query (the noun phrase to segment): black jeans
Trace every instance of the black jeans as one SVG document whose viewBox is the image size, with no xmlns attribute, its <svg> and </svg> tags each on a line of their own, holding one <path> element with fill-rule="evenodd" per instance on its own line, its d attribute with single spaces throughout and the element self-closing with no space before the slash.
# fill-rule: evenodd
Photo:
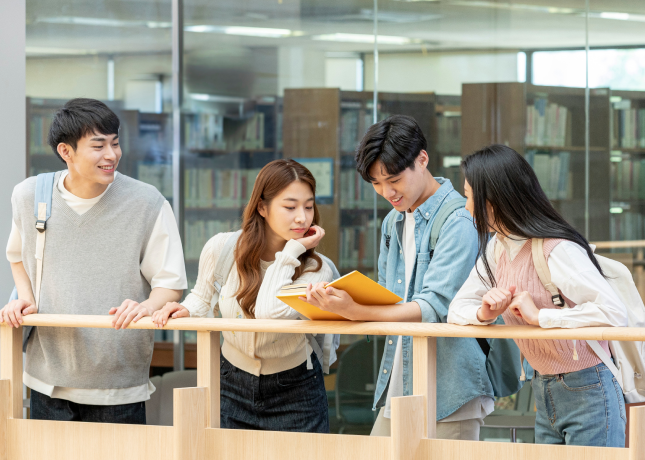
<svg viewBox="0 0 645 460">
<path fill-rule="evenodd" d="M 88 405 L 75 403 L 67 400 L 52 398 L 31 389 L 31 405 L 30 407 L 31 419 L 37 420 L 70 421 L 129 424 L 146 424 L 145 402 L 141 402 L 119 405 Z"/>
<path fill-rule="evenodd" d="M 237 368 L 222 356 L 221 361 L 221 428 L 300 432 L 329 433 L 328 405 L 321 366 L 314 353 L 311 358 L 314 369 L 308 371 L 306 362 L 292 369 L 274 374 L 255 376 Z"/>
</svg>

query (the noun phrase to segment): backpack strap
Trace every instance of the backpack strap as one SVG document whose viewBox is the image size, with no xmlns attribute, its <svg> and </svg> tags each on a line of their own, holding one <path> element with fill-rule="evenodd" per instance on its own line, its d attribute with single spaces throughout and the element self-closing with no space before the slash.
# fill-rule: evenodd
<svg viewBox="0 0 645 460">
<path fill-rule="evenodd" d="M 37 260 L 37 270 L 35 288 L 35 299 L 36 307 L 39 308 L 40 293 L 41 289 L 44 251 L 46 231 L 46 223 L 51 215 L 52 200 L 55 177 L 58 173 L 44 173 L 37 176 L 37 180 L 34 198 L 34 214 L 36 218 L 36 222 L 35 227 L 37 231 L 36 252 L 35 257 Z"/>
<path fill-rule="evenodd" d="M 536 271 L 541 282 L 547 291 L 551 294 L 553 303 L 557 306 L 564 307 L 565 303 L 556 286 L 552 283 L 550 271 L 543 250 L 544 239 L 538 238 L 532 238 L 532 257 Z"/>
<path fill-rule="evenodd" d="M 441 207 L 433 222 L 431 230 L 430 249 L 431 253 L 435 249 L 442 227 L 453 212 L 460 208 L 464 208 L 467 201 L 464 197 L 460 197 L 448 201 Z"/>
<path fill-rule="evenodd" d="M 531 240 L 532 248 L 532 256 L 535 269 L 541 282 L 547 291 L 551 294 L 552 302 L 558 307 L 563 308 L 566 306 L 565 302 L 556 286 L 552 283 L 550 271 L 543 250 L 544 239 L 540 238 L 534 238 Z M 573 360 L 578 361 L 578 355 L 576 345 L 578 340 L 573 340 Z M 599 345 L 598 348 L 602 348 Z"/>
<path fill-rule="evenodd" d="M 35 229 L 37 230 L 36 247 L 36 251 L 35 255 L 37 268 L 34 298 L 37 310 L 39 308 L 42 279 L 44 251 L 47 222 L 51 215 L 53 188 L 59 173 L 53 172 L 39 174 L 37 177 L 36 187 L 34 197 L 34 215 L 36 219 Z M 23 352 L 25 352 L 28 340 L 33 330 L 33 326 L 23 326 Z M 17 288 L 14 288 L 10 300 L 14 300 L 18 299 Z"/>
<path fill-rule="evenodd" d="M 242 230 L 239 230 L 228 237 L 220 253 L 214 268 L 214 282 L 215 292 L 211 304 L 213 307 L 218 302 L 220 293 L 229 275 L 235 260 L 234 257 L 234 252 L 235 246 L 241 234 Z"/>
</svg>

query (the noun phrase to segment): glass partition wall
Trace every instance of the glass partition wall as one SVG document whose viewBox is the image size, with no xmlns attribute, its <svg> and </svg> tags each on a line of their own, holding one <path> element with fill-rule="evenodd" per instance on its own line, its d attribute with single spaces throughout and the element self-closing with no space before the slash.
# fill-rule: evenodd
<svg viewBox="0 0 645 460">
<path fill-rule="evenodd" d="M 73 96 L 103 99 L 122 119 L 121 141 L 124 154 L 118 171 L 154 185 L 173 204 L 182 235 L 190 290 L 195 283 L 201 248 L 214 234 L 239 228 L 241 216 L 259 169 L 276 158 L 296 158 L 312 170 L 318 181 L 317 200 L 326 234 L 320 248 L 345 274 L 355 269 L 375 278 L 381 222 L 391 206 L 355 173 L 354 150 L 365 131 L 375 121 L 400 113 L 415 117 L 427 137 L 431 173 L 449 179 L 457 190 L 463 191 L 460 159 L 484 145 L 504 142 L 529 160 L 554 206 L 603 253 L 624 262 L 631 270 L 643 295 L 645 172 L 641 172 L 645 149 L 645 5 L 636 0 L 522 0 L 517 2 L 456 0 L 330 0 L 217 1 L 27 0 L 27 60 L 28 174 L 64 168 L 45 143 L 52 112 Z M 357 369 L 353 378 L 341 371 L 326 378 L 333 430 L 367 434 L 373 420 L 371 397 L 383 343 L 375 338 L 343 337 L 342 359 Z M 481 439 L 508 438 L 508 427 L 532 426 L 535 413 L 529 389 L 499 401 L 487 427 Z M 196 366 L 195 337 L 157 332 L 152 374 Z M 519 428 L 518 438 L 531 443 L 533 431 Z"/>
</svg>

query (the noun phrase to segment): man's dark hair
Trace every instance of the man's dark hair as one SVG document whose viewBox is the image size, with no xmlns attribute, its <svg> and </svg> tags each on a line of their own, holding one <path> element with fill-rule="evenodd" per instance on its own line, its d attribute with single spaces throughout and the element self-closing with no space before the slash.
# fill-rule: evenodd
<svg viewBox="0 0 645 460">
<path fill-rule="evenodd" d="M 370 182 L 375 179 L 369 175 L 369 169 L 377 161 L 381 161 L 389 175 L 399 174 L 409 167 L 414 169 L 414 163 L 421 151 L 427 149 L 427 141 L 421 129 L 413 117 L 402 115 L 393 115 L 373 125 L 367 131 L 356 150 L 355 159 L 357 166 L 357 170 L 365 181 Z"/>
<path fill-rule="evenodd" d="M 57 151 L 57 146 L 61 143 L 69 144 L 75 151 L 80 139 L 89 134 L 113 135 L 119 133 L 120 121 L 116 114 L 102 102 L 94 99 L 82 98 L 77 98 L 69 101 L 55 114 L 48 135 L 47 142 L 59 158 L 64 161 Z"/>
</svg>

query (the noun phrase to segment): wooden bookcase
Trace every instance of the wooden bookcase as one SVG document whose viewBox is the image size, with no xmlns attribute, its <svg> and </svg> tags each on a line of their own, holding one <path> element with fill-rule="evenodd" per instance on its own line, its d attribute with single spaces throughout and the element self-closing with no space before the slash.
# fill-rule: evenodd
<svg viewBox="0 0 645 460">
<path fill-rule="evenodd" d="M 535 168 L 543 187 L 551 199 L 554 206 L 570 223 L 584 234 L 585 226 L 585 89 L 538 86 L 522 83 L 489 83 L 485 84 L 464 84 L 462 94 L 462 155 L 467 155 L 486 145 L 497 143 L 508 145 L 527 158 Z M 606 88 L 591 89 L 590 96 L 590 142 L 589 239 L 593 241 L 607 241 L 610 237 L 610 182 L 609 173 L 611 133 L 610 91 Z M 537 116 L 543 118 L 541 128 Z"/>
</svg>

